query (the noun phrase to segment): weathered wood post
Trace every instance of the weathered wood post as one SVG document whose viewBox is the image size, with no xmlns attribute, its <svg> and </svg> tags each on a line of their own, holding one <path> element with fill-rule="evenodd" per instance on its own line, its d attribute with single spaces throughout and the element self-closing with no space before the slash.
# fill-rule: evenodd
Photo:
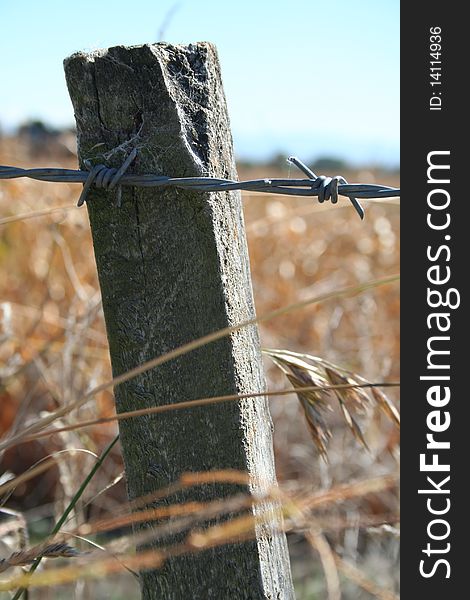
<svg viewBox="0 0 470 600">
<path fill-rule="evenodd" d="M 154 357 L 208 333 L 253 318 L 254 310 L 240 192 L 208 193 L 181 190 L 123 187 L 122 207 L 117 208 L 112 193 L 93 188 L 87 199 L 114 376 L 118 375 Z M 81 168 L 85 160 L 119 167 L 131 149 L 138 148 L 138 155 L 129 172 L 189 177 L 202 176 L 236 178 L 230 130 L 216 50 L 208 42 L 182 46 L 162 44 L 113 48 L 70 56 L 64 63 L 68 87 L 75 111 Z M 235 468 L 271 482 L 275 481 L 270 414 L 265 399 L 249 400 L 120 421 L 120 432 L 130 499 L 148 494 L 177 480 L 183 472 Z M 257 529 L 257 539 L 170 559 L 161 570 L 141 572 L 142 590 L 144 599 L 223 599 L 294 598 L 285 537 L 271 524 Z M 263 391 L 265 386 L 257 328 L 250 327 L 163 365 L 115 388 L 117 412 L 211 396 Z M 177 501 L 208 501 L 234 493 L 233 486 L 208 485 L 194 488 L 177 497 Z"/>
</svg>

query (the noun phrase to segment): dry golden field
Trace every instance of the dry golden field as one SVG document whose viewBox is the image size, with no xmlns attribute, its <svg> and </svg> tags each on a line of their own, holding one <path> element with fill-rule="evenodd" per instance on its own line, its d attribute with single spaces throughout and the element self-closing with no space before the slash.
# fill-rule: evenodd
<svg viewBox="0 0 470 600">
<path fill-rule="evenodd" d="M 75 208 L 81 186 L 20 180 L 0 181 L 0 437 L 16 435 L 29 423 L 83 396 L 87 391 L 111 377 L 100 298 L 86 209 Z M 287 533 L 298 600 L 328 597 L 322 542 L 338 572 L 344 599 L 393 598 L 398 595 L 398 500 L 397 485 L 399 432 L 392 420 L 372 403 L 359 418 L 368 451 L 354 438 L 335 401 L 326 418 L 333 434 L 328 447 L 328 463 L 320 457 L 295 394 L 270 398 L 275 430 L 276 467 L 282 489 L 288 494 L 323 494 L 326 499 L 310 516 L 314 540 L 304 524 Z M 243 195 L 255 301 L 258 314 L 399 272 L 399 206 L 397 201 L 364 201 L 367 216 L 362 223 L 347 200 L 320 205 L 312 199 L 250 194 Z M 399 382 L 399 289 L 396 282 L 351 295 L 334 297 L 289 313 L 260 325 L 263 347 L 310 354 L 332 362 L 374 382 Z M 33 464 L 55 452 L 56 462 L 38 475 L 2 495 L 5 507 L 19 512 L 28 524 L 32 544 L 40 543 L 67 505 L 98 455 L 116 434 L 115 422 L 94 427 L 72 430 L 12 447 L 0 455 L 0 473 L 24 474 Z M 117 445 L 87 489 L 63 529 L 67 531 L 81 524 L 110 516 L 126 502 L 121 460 Z M 74 588 L 77 598 L 138 598 L 138 587 L 131 573 L 121 571 L 119 576 L 30 590 L 30 598 L 70 598 Z M 25 140 L 0 138 L 0 165 L 77 167 L 72 147 L 31 147 Z M 81 409 L 54 422 L 57 427 L 114 413 L 112 393 L 106 390 Z M 398 174 L 368 168 L 343 174 L 349 182 L 378 183 L 399 186 Z M 265 358 L 269 390 L 289 388 L 289 382 L 269 358 Z M 239 169 L 239 179 L 288 175 L 287 164 L 283 172 L 257 167 Z M 20 547 L 14 535 L 0 545 L 0 559 Z M 348 496 L 343 487 L 377 478 L 374 492 L 363 482 Z M 44 569 L 68 564 L 75 559 L 47 560 Z M 387 395 L 398 408 L 398 388 L 386 388 Z M 94 536 L 92 531 L 89 537 L 105 547 L 113 536 Z M 17 574 L 15 568 L 0 573 L 0 583 Z M 84 540 L 69 542 L 82 551 L 91 549 Z"/>
</svg>

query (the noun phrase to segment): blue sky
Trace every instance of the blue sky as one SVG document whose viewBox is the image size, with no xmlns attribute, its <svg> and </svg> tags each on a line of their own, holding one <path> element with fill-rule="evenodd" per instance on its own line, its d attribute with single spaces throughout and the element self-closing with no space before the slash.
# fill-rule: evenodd
<svg viewBox="0 0 470 600">
<path fill-rule="evenodd" d="M 163 40 L 171 43 L 214 42 L 218 47 L 237 156 L 247 158 L 265 158 L 277 152 L 296 154 L 307 161 L 319 156 L 334 155 L 356 163 L 381 162 L 394 167 L 399 161 L 399 0 L 297 0 L 293 2 L 270 0 L 131 0 L 83 0 L 76 2 L 53 0 L 0 0 L 0 123 L 6 131 L 28 118 L 39 118 L 55 125 L 73 124 L 73 113 L 64 80 L 62 58 L 78 50 L 161 41 L 160 33 L 166 20 Z"/>
</svg>

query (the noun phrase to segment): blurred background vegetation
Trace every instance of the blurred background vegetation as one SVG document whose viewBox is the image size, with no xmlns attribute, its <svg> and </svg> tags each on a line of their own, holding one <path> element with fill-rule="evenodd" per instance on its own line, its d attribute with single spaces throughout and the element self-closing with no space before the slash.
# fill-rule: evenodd
<svg viewBox="0 0 470 600">
<path fill-rule="evenodd" d="M 99 290 L 86 209 L 75 208 L 81 186 L 18 180 L 0 182 L 0 436 L 20 431 L 27 423 L 83 396 L 89 389 L 111 377 Z M 397 200 L 365 201 L 366 220 L 360 221 L 347 199 L 321 205 L 311 199 L 243 193 L 243 200 L 257 314 L 261 315 L 294 302 L 399 272 L 399 208 Z M 282 316 L 260 326 L 262 346 L 312 354 L 338 364 L 373 381 L 399 381 L 399 292 L 397 284 L 379 287 L 354 296 L 335 298 Z M 337 410 L 326 417 L 333 434 L 329 447 L 329 465 L 322 461 L 310 437 L 298 400 L 294 394 L 270 399 L 273 418 L 277 474 L 283 489 L 334 490 L 346 483 L 397 473 L 399 433 L 390 421 L 376 411 L 368 411 L 362 420 L 369 452 L 356 443 Z M 327 540 L 337 554 L 377 585 L 382 594 L 342 575 L 343 597 L 348 600 L 378 597 L 391 599 L 398 588 L 398 500 L 396 486 L 384 491 L 344 501 L 336 496 L 315 515 Z M 5 505 L 22 513 L 33 541 L 42 539 L 94 462 L 86 454 L 69 452 L 68 458 L 34 479 L 16 487 Z M 77 168 L 74 129 L 53 128 L 40 121 L 28 121 L 0 139 L 0 164 L 30 167 L 41 166 Z M 82 448 L 99 454 L 117 432 L 115 423 L 68 432 L 17 446 L 1 455 L 0 473 L 22 474 L 41 458 L 58 451 Z M 119 447 L 115 447 L 74 513 L 73 525 L 113 514 L 126 500 Z M 301 532 L 289 532 L 288 539 L 298 600 L 327 597 L 321 563 Z M 32 591 L 30 598 L 113 598 L 138 598 L 138 586 L 130 573 L 98 581 Z M 399 171 L 374 165 L 351 168 L 344 159 L 327 156 L 308 163 L 317 174 L 342 175 L 349 181 L 399 186 Z M 299 176 L 281 153 L 262 163 L 239 160 L 239 179 L 275 176 Z M 55 425 L 113 414 L 113 393 L 105 390 L 92 402 Z M 269 361 L 265 361 L 269 390 L 287 388 L 285 376 Z M 397 390 L 386 391 L 398 407 Z"/>
</svg>

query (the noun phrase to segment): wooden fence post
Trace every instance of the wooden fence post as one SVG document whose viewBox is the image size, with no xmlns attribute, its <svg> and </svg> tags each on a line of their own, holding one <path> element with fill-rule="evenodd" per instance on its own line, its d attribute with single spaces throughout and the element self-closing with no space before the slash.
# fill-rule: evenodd
<svg viewBox="0 0 470 600">
<path fill-rule="evenodd" d="M 91 188 L 87 204 L 100 283 L 114 377 L 204 334 L 253 318 L 254 310 L 240 192 L 208 193 L 162 188 L 123 188 L 122 207 L 116 207 L 114 194 Z M 182 177 L 204 176 L 236 178 L 231 136 L 216 50 L 210 43 L 199 43 L 186 46 L 161 44 L 125 47 L 75 54 L 64 61 L 65 73 L 77 123 L 80 165 L 83 169 L 85 159 L 117 168 L 134 147 L 139 151 L 129 173 L 152 173 Z M 269 482 L 275 482 L 271 422 L 266 399 L 251 399 L 120 421 L 120 433 L 130 500 L 148 494 L 177 480 L 183 472 L 240 469 Z M 145 600 L 294 598 L 285 535 L 278 532 L 275 520 L 257 528 L 257 538 L 169 559 L 161 569 L 141 572 L 142 593 Z M 264 391 L 265 385 L 257 328 L 249 327 L 154 369 L 116 387 L 115 394 L 117 412 L 212 396 Z M 171 501 L 208 501 L 241 492 L 232 485 L 206 484 L 171 497 Z M 153 524 L 143 524 L 137 531 L 149 531 Z"/>
</svg>

